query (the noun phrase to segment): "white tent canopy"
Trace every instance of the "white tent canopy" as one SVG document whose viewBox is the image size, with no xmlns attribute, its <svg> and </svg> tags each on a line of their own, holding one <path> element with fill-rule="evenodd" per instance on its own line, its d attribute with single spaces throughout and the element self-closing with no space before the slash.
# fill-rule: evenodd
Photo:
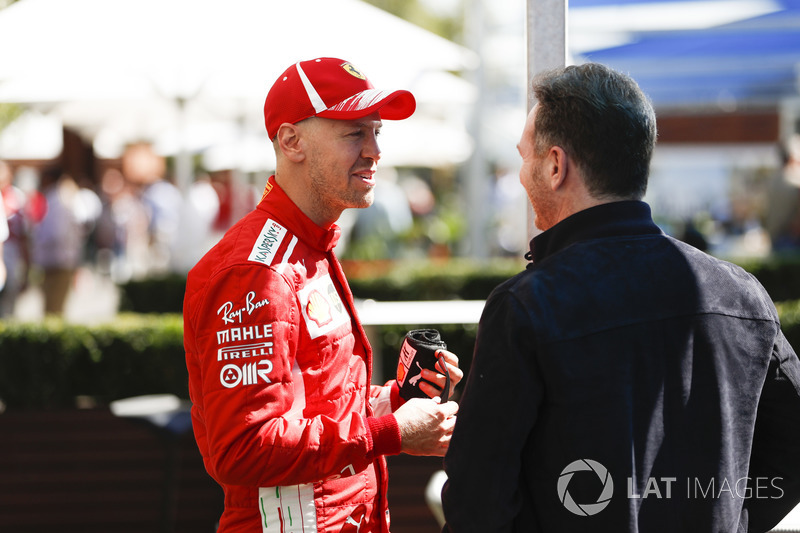
<svg viewBox="0 0 800 533">
<path fill-rule="evenodd" d="M 261 111 L 268 88 L 286 67 L 299 60 L 322 56 L 342 57 L 356 64 L 377 87 L 420 89 L 418 119 L 438 120 L 441 127 L 452 128 L 466 113 L 474 95 L 468 83 L 431 83 L 431 79 L 474 68 L 474 53 L 359 0 L 229 0 L 222 2 L 207 0 L 22 0 L 0 11 L 0 50 L 5 51 L 0 66 L 0 102 L 23 103 L 54 116 L 108 152 L 132 140 L 154 140 L 173 153 L 206 150 L 264 132 Z M 422 136 L 409 133 L 405 140 L 410 146 L 403 151 L 414 152 L 414 140 Z M 443 110 L 451 111 L 446 121 L 440 116 Z M 464 139 L 463 126 L 456 137 Z"/>
</svg>

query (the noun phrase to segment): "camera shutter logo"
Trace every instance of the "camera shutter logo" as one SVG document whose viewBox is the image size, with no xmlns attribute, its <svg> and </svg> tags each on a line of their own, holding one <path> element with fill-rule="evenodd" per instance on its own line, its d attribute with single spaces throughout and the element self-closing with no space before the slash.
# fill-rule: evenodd
<svg viewBox="0 0 800 533">
<path fill-rule="evenodd" d="M 596 461 L 589 459 L 581 459 L 571 463 L 561 472 L 557 486 L 559 498 L 566 509 L 575 514 L 581 516 L 592 516 L 602 511 L 609 503 L 613 494 L 613 480 L 605 467 Z M 596 502 L 592 503 L 578 503 L 574 501 L 567 488 L 575 473 L 583 471 L 591 471 L 595 473 L 603 486 L 602 490 Z"/>
</svg>

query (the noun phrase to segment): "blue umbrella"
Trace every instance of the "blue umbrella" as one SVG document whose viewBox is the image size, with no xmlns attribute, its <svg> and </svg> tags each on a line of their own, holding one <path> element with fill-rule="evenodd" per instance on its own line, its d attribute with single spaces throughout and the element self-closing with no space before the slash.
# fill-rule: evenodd
<svg viewBox="0 0 800 533">
<path fill-rule="evenodd" d="M 782 8 L 769 14 L 707 29 L 660 32 L 642 32 L 630 44 L 583 53 L 583 60 L 600 62 L 628 73 L 635 78 L 657 107 L 681 107 L 718 105 L 757 106 L 774 106 L 782 99 L 797 95 L 797 67 L 800 62 L 800 0 L 785 0 L 778 5 Z M 597 5 L 586 0 L 576 0 L 570 7 Z M 675 2 L 675 9 L 684 9 L 683 2 Z M 620 4 L 623 0 L 617 0 L 608 4 Z M 641 3 L 629 0 L 628 4 Z"/>
</svg>

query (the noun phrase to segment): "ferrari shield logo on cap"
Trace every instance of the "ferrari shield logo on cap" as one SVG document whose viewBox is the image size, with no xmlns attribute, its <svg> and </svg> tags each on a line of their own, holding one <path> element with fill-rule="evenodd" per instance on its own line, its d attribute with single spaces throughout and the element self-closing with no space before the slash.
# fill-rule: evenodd
<svg viewBox="0 0 800 533">
<path fill-rule="evenodd" d="M 362 74 L 349 62 L 346 62 L 341 65 L 344 70 L 353 76 L 362 80 L 366 80 L 366 77 Z"/>
</svg>

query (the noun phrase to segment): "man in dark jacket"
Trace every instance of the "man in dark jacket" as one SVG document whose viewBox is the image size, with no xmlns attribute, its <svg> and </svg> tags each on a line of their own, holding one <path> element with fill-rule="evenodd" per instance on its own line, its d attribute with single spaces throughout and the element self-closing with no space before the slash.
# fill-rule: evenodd
<svg viewBox="0 0 800 533">
<path fill-rule="evenodd" d="M 537 104 L 530 113 L 518 147 L 523 161 L 519 177 L 530 198 L 541 234 L 532 239 L 528 269 L 494 289 L 481 318 L 474 356 L 445 466 L 449 480 L 442 493 L 448 532 L 748 532 L 770 530 L 800 499 L 800 361 L 782 333 L 774 305 L 761 285 L 744 271 L 665 235 L 654 223 L 644 197 L 657 126 L 651 104 L 633 80 L 599 64 L 587 64 L 544 73 L 533 83 Z"/>
</svg>

